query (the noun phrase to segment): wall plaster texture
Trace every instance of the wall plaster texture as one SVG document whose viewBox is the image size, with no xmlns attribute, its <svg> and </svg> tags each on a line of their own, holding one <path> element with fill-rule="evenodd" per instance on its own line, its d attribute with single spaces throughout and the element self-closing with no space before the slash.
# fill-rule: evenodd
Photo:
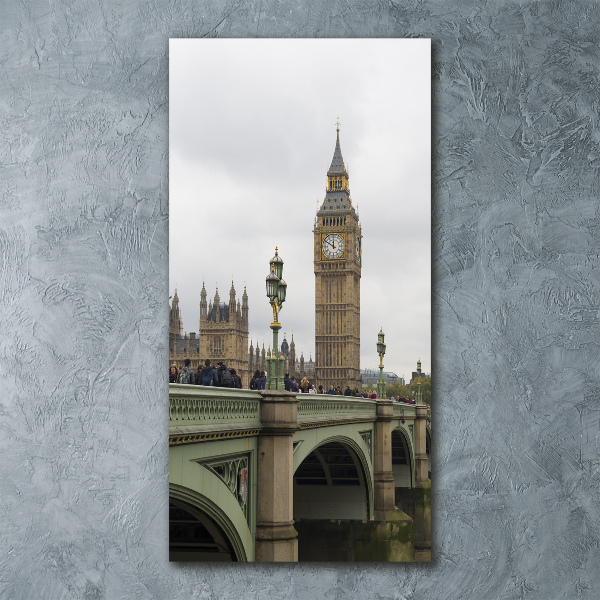
<svg viewBox="0 0 600 600">
<path fill-rule="evenodd" d="M 600 369 L 598 328 L 600 304 L 599 126 L 600 7 L 588 1 L 373 1 L 212 0 L 30 1 L 2 0 L 0 27 L 0 431 L 0 599 L 328 598 L 431 599 L 597 598 L 600 587 Z M 375 564 L 184 566 L 167 563 L 167 388 L 165 377 L 168 304 L 168 37 L 431 37 L 433 41 L 433 235 L 435 422 L 432 565 Z"/>
</svg>

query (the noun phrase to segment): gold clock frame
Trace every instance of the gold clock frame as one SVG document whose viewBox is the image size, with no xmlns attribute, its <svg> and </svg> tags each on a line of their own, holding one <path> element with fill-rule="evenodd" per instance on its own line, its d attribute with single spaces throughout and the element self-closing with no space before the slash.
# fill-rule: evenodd
<svg viewBox="0 0 600 600">
<path fill-rule="evenodd" d="M 337 261 L 346 260 L 346 253 L 347 249 L 346 238 L 345 232 L 330 230 L 332 231 L 322 232 L 321 235 L 320 246 L 322 259 L 331 262 Z M 342 239 L 344 244 L 344 248 L 341 255 L 337 258 L 331 258 L 327 257 L 323 250 L 324 239 L 333 234 L 339 235 Z"/>
</svg>

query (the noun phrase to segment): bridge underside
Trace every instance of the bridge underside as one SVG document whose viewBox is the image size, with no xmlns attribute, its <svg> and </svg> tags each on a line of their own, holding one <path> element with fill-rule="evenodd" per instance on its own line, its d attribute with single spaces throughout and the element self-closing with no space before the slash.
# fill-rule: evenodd
<svg viewBox="0 0 600 600">
<path fill-rule="evenodd" d="M 170 561 L 188 562 L 193 561 L 232 562 L 237 560 L 234 550 L 225 533 L 208 515 L 189 504 L 170 497 L 169 510 L 169 557 Z"/>
<path fill-rule="evenodd" d="M 369 520 L 370 487 L 367 479 L 371 473 L 365 473 L 363 462 L 368 460 L 364 454 L 359 458 L 358 447 L 348 439 L 340 438 L 335 441 L 328 441 L 313 449 L 302 461 L 294 473 L 293 483 L 294 526 L 298 534 L 298 561 L 357 561 L 357 556 L 372 554 L 367 547 L 370 542 L 371 533 L 362 531 L 373 527 Z M 364 537 L 362 546 L 357 549 Z"/>
<path fill-rule="evenodd" d="M 307 519 L 358 519 L 363 520 L 368 518 L 368 491 L 363 470 L 355 453 L 345 444 L 338 442 L 330 442 L 315 449 L 305 458 L 294 474 L 293 486 L 294 508 L 294 520 Z"/>
</svg>

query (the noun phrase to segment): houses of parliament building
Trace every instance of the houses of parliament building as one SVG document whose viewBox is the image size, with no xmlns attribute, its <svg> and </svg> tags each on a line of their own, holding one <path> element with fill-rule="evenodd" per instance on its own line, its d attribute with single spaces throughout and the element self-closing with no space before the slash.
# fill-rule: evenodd
<svg viewBox="0 0 600 600">
<path fill-rule="evenodd" d="M 313 263 L 315 278 L 315 360 L 304 361 L 303 352 L 297 359 L 293 334 L 289 346 L 285 336 L 280 349 L 286 359 L 285 369 L 298 380 L 305 376 L 315 385 L 336 386 L 362 389 L 360 366 L 360 285 L 362 262 L 362 232 L 358 215 L 352 204 L 349 185 L 349 173 L 344 163 L 341 151 L 338 122 L 336 143 L 332 161 L 328 170 L 324 200 L 316 214 L 313 231 Z M 177 291 L 173 295 L 170 311 L 169 332 L 169 356 L 171 365 L 182 366 L 186 358 L 190 358 L 194 371 L 207 357 L 215 364 L 220 360 L 239 374 L 246 389 L 255 370 L 266 370 L 266 352 L 264 346 L 248 344 L 248 297 L 245 288 L 240 301 L 236 301 L 236 292 L 232 281 L 228 303 L 222 302 L 217 290 L 213 299 L 207 305 L 207 294 L 204 284 L 201 292 L 199 330 L 198 335 L 194 333 L 184 334 Z"/>
<path fill-rule="evenodd" d="M 237 373 L 241 377 L 243 387 L 247 388 L 251 377 L 255 370 L 266 371 L 266 352 L 263 341 L 262 351 L 257 343 L 255 349 L 252 340 L 248 349 L 248 297 L 245 288 L 241 303 L 236 301 L 236 292 L 232 281 L 228 304 L 221 302 L 217 289 L 213 300 L 206 302 L 207 295 L 204 283 L 201 294 L 199 332 L 184 333 L 178 293 L 175 289 L 170 309 L 169 332 L 169 353 L 170 365 L 183 366 L 186 358 L 190 358 L 193 371 L 203 364 L 208 357 L 214 366 L 220 360 L 230 368 L 235 368 Z M 280 351 L 284 353 L 285 361 L 284 368 L 297 378 L 305 377 L 314 382 L 315 368 L 313 360 L 305 361 L 302 353 L 297 359 L 293 334 L 290 345 L 284 336 Z"/>
</svg>

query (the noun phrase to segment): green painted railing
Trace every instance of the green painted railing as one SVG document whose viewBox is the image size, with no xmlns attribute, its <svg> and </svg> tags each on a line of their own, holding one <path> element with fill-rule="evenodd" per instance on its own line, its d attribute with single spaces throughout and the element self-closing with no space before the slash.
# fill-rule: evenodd
<svg viewBox="0 0 600 600">
<path fill-rule="evenodd" d="M 416 416 L 416 405 L 412 404 L 408 404 L 396 402 L 394 402 L 393 409 L 393 413 L 394 417 L 398 417 L 413 418 Z"/>
<path fill-rule="evenodd" d="M 185 385 L 169 384 L 169 417 L 170 433 L 176 434 L 205 431 L 256 429 L 261 427 L 260 414 L 261 394 L 256 391 Z M 298 394 L 297 417 L 299 427 L 312 423 L 343 422 L 376 419 L 377 400 L 342 396 Z M 416 406 L 394 402 L 393 412 L 394 418 L 415 418 Z"/>
<path fill-rule="evenodd" d="M 247 390 L 235 390 L 224 388 L 173 384 L 169 384 L 169 421 L 170 433 L 188 433 L 192 431 L 210 431 L 232 429 L 247 429 L 260 427 L 260 401 L 261 397 L 258 392 Z"/>
<path fill-rule="evenodd" d="M 309 395 L 299 394 L 297 397 L 299 401 L 297 410 L 298 414 L 298 423 L 302 425 L 313 423 L 335 421 L 348 421 L 370 419 L 375 419 L 376 415 L 376 400 L 350 397 L 338 397 L 330 395 Z"/>
</svg>

